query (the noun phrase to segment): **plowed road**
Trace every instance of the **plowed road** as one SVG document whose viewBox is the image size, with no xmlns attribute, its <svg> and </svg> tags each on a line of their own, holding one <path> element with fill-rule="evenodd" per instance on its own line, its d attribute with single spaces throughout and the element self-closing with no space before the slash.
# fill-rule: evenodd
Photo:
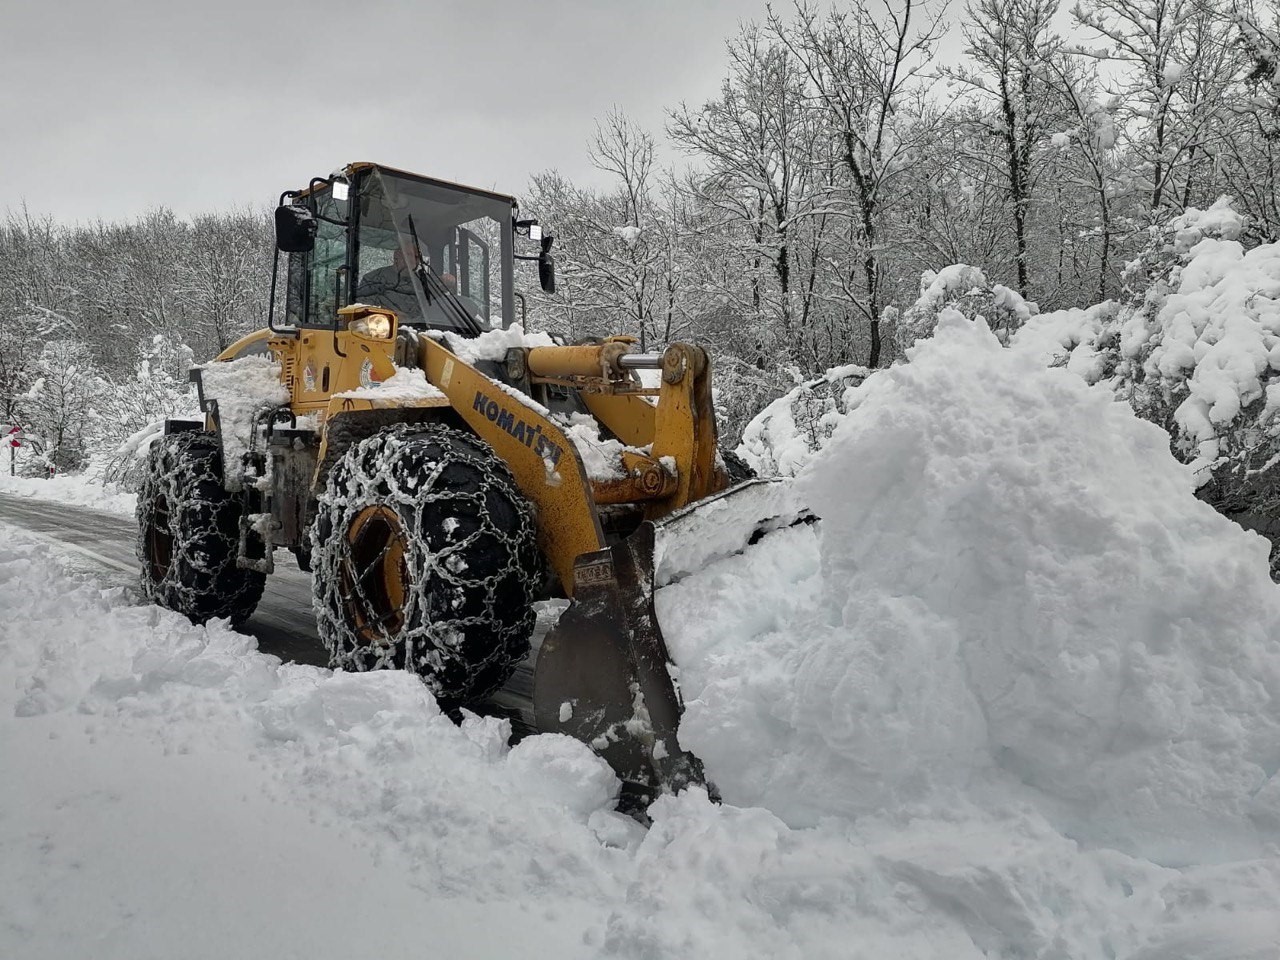
<svg viewBox="0 0 1280 960">
<path fill-rule="evenodd" d="M 46 541 L 78 568 L 92 572 L 104 585 L 124 587 L 139 603 L 143 602 L 138 590 L 139 563 L 135 555 L 136 526 L 131 518 L 75 506 L 0 493 L 0 525 L 10 524 L 34 538 Z M 239 629 L 257 638 L 260 651 L 287 660 L 321 666 L 327 665 L 327 654 L 317 634 L 311 607 L 310 575 L 299 570 L 287 550 L 275 551 L 276 572 L 267 577 L 265 591 L 254 615 Z M 479 710 L 509 717 L 518 736 L 533 730 L 531 697 L 533 658 L 555 611 L 540 611 L 539 626 L 533 639 L 534 650 L 503 689 Z"/>
</svg>

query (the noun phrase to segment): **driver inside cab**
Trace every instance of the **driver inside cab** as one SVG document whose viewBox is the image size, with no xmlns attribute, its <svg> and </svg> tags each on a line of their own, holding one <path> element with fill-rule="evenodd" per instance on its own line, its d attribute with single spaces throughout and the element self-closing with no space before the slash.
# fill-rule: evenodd
<svg viewBox="0 0 1280 960">
<path fill-rule="evenodd" d="M 396 249 L 391 264 L 371 271 L 362 277 L 357 288 L 356 297 L 358 302 L 389 308 L 396 311 L 405 323 L 421 322 L 422 318 L 414 285 L 413 269 L 418 260 L 414 250 L 405 244 Z M 451 273 L 443 273 L 438 279 L 467 314 L 484 322 L 477 304 L 469 298 L 458 294 L 457 277 Z M 428 296 L 427 323 L 440 322 L 453 326 L 438 299 Z"/>
<path fill-rule="evenodd" d="M 416 258 L 413 251 L 404 246 L 400 246 L 395 250 L 392 264 L 372 270 L 361 278 L 356 291 L 356 299 L 360 302 L 389 308 L 396 311 L 403 319 L 412 320 L 419 318 L 419 310 L 412 272 Z"/>
</svg>

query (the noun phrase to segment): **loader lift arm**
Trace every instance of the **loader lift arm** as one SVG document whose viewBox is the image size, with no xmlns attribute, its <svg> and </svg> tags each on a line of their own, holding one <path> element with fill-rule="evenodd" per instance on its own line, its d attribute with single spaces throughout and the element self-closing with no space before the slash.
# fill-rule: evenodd
<svg viewBox="0 0 1280 960">
<path fill-rule="evenodd" d="M 679 745 L 677 733 L 682 706 L 672 675 L 672 663 L 653 607 L 655 521 L 727 487 L 727 479 L 716 463 L 716 435 L 707 358 L 702 348 L 677 342 L 658 355 L 633 353 L 627 340 L 614 340 L 595 345 L 517 349 L 507 353 L 507 367 L 514 380 L 570 387 L 580 392 L 588 409 L 611 431 L 650 452 L 624 457 L 628 475 L 618 480 L 589 480 L 566 433 L 519 393 L 484 376 L 431 339 L 423 339 L 420 358 L 429 380 L 447 394 L 454 410 L 507 461 L 523 491 L 536 506 L 542 548 L 572 603 L 542 645 L 536 669 L 534 703 L 539 729 L 560 731 L 590 743 L 641 796 L 705 782 L 700 762 Z M 643 503 L 645 521 L 622 541 L 608 545 L 597 520 L 601 503 Z M 660 369 L 661 387 L 645 388 L 631 377 L 632 369 Z M 645 395 L 657 395 L 656 407 Z"/>
</svg>

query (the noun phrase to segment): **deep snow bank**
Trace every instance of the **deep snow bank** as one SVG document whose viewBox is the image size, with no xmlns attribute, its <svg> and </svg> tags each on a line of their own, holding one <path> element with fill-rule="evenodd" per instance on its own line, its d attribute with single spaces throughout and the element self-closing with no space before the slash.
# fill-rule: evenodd
<svg viewBox="0 0 1280 960">
<path fill-rule="evenodd" d="M 687 705 L 681 740 L 701 757 L 730 802 L 765 805 L 793 825 L 914 805 L 933 810 L 965 800 L 1027 799 L 1069 835 L 1165 862 L 1203 862 L 1256 855 L 1280 827 L 1280 590 L 1268 579 L 1266 542 L 1225 520 L 1193 496 L 1193 476 L 1168 453 L 1168 436 L 1067 371 L 1044 369 L 1036 358 L 1002 348 L 985 326 L 949 311 L 908 362 L 872 376 L 846 398 L 851 412 L 796 481 L 798 494 L 823 518 L 818 527 L 793 529 L 659 592 L 659 613 L 678 664 Z"/>
<path fill-rule="evenodd" d="M 136 495 L 112 483 L 105 483 L 90 472 L 62 475 L 51 478 L 10 477 L 6 471 L 0 471 L 0 493 L 10 494 L 42 500 L 80 505 L 115 514 L 132 516 L 136 508 Z"/>
<path fill-rule="evenodd" d="M 608 903 L 623 896 L 622 847 L 639 841 L 639 826 L 610 811 L 617 780 L 582 744 L 563 737 L 540 737 L 508 750 L 506 722 L 474 718 L 458 728 L 440 713 L 424 685 L 407 673 L 345 674 L 282 662 L 256 652 L 254 639 L 216 623 L 201 628 L 166 610 L 128 605 L 127 597 L 64 574 L 40 547 L 0 525 L 0 839 L 0 957 L 419 957 L 436 951 L 456 957 L 591 955 L 582 931 L 604 926 Z M 590 901 L 578 896 L 584 883 L 600 892 Z"/>
<path fill-rule="evenodd" d="M 330 957 L 533 957 L 674 960 L 702 956 L 795 960 L 903 957 L 924 960 L 1274 960 L 1280 937 L 1280 857 L 1175 871 L 1107 850 L 1081 850 L 1028 805 L 1003 798 L 983 809 L 962 801 L 932 812 L 907 803 L 852 821 L 832 817 L 812 829 L 792 829 L 766 809 L 713 804 L 695 790 L 657 802 L 649 831 L 607 810 L 614 778 L 583 746 L 559 737 L 536 737 L 508 750 L 502 723 L 474 719 L 457 728 L 440 715 L 420 682 L 402 673 L 335 674 L 258 655 L 251 639 L 215 624 L 203 628 L 58 569 L 47 548 L 0 529 L 0 934 L 0 956 L 125 958 Z M 781 570 L 804 563 L 773 550 Z"/>
</svg>

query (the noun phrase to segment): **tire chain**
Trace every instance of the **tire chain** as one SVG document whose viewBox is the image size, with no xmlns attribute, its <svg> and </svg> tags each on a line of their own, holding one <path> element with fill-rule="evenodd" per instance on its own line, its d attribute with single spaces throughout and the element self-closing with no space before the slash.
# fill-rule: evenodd
<svg viewBox="0 0 1280 960">
<path fill-rule="evenodd" d="M 163 436 L 152 444 L 137 501 L 138 538 L 135 550 L 141 563 L 141 590 L 148 600 L 181 613 L 199 624 L 222 616 L 239 625 L 251 615 L 260 600 L 265 581 L 263 574 L 237 568 L 240 518 L 244 511 L 243 496 L 226 491 L 223 481 L 220 446 L 214 434 L 192 431 Z M 162 578 L 156 579 L 150 551 L 149 532 L 162 521 L 171 542 L 171 558 Z M 167 505 L 167 519 L 157 516 L 157 507 L 162 499 Z"/>
<path fill-rule="evenodd" d="M 438 699 L 449 706 L 477 701 L 501 685 L 526 655 L 535 617 L 530 605 L 541 582 L 541 563 L 533 511 L 506 467 L 486 444 L 469 434 L 441 424 L 399 424 L 354 444 L 330 472 L 312 530 L 314 604 L 319 632 L 330 653 L 332 667 L 351 670 L 410 669 L 421 675 Z M 394 633 L 383 624 L 365 624 L 374 639 L 364 639 L 349 618 L 343 587 L 347 583 L 364 611 L 373 609 L 349 550 L 348 533 L 361 511 L 377 506 L 393 509 L 405 534 L 404 563 L 408 573 L 402 623 Z"/>
</svg>

